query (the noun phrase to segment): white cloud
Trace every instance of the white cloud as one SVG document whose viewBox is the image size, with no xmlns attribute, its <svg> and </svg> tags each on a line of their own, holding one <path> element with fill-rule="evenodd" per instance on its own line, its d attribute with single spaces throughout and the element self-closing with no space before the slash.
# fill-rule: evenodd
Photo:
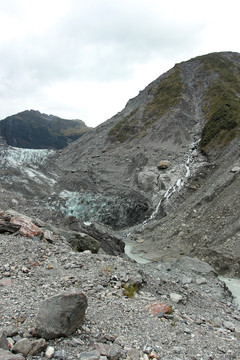
<svg viewBox="0 0 240 360">
<path fill-rule="evenodd" d="M 127 101 L 157 77 L 170 68 L 176 63 L 207 52 L 229 50 L 238 51 L 239 21 L 238 23 L 239 6 L 237 0 L 229 0 L 227 4 L 222 1 L 202 1 L 198 3 L 188 0 L 171 0 L 167 1 L 157 0 L 33 0 L 0 0 L 0 119 L 19 111 L 31 108 L 68 118 L 81 118 L 88 124 L 93 126 L 105 120 L 123 108 Z"/>
</svg>

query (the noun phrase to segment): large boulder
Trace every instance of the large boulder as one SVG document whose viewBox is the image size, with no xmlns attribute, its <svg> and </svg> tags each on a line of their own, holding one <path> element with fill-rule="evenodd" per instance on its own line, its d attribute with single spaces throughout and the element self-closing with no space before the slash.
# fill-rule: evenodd
<svg viewBox="0 0 240 360">
<path fill-rule="evenodd" d="M 82 252 L 86 250 L 90 250 L 93 253 L 98 253 L 99 250 L 101 246 L 101 243 L 93 237 L 83 232 L 74 231 L 61 229 L 59 228 L 57 229 L 52 227 L 54 233 L 56 233 L 61 236 L 63 236 L 75 251 Z"/>
<path fill-rule="evenodd" d="M 161 160 L 158 165 L 157 167 L 159 170 L 163 170 L 169 168 L 169 167 L 171 164 L 171 162 L 167 160 Z"/>
<path fill-rule="evenodd" d="M 0 360 L 25 360 L 25 358 L 21 355 L 19 354 L 15 355 L 9 351 L 1 349 L 0 350 Z"/>
<path fill-rule="evenodd" d="M 39 353 L 44 350 L 47 346 L 47 344 L 45 340 L 44 339 L 32 340 L 31 340 L 27 338 L 23 338 L 15 343 L 12 350 L 13 353 L 20 353 L 25 356 L 31 355 L 32 356 L 33 356 Z"/>
<path fill-rule="evenodd" d="M 34 238 L 32 237 L 37 236 L 41 238 L 43 237 L 43 230 L 38 227 L 38 226 L 34 224 L 33 219 L 25 215 L 19 213 L 11 209 L 10 209 L 6 212 L 0 211 L 0 228 L 1 232 L 3 230 L 7 231 L 12 232 L 18 231 L 20 235 L 29 237 L 30 238 Z"/>
<path fill-rule="evenodd" d="M 83 321 L 85 314 L 87 306 L 87 299 L 85 295 L 81 292 L 66 292 L 51 297 L 42 302 L 39 308 L 39 311 L 36 318 L 36 325 L 32 332 L 33 336 L 41 337 L 45 339 L 51 339 L 63 336 L 68 336 L 74 332 L 80 325 Z"/>
<path fill-rule="evenodd" d="M 94 238 L 89 235 L 85 233 L 79 232 L 81 233 L 70 231 L 66 232 L 64 232 L 64 236 L 67 240 L 73 249 L 76 251 L 83 252 L 81 251 L 89 250 L 93 253 L 98 253 L 99 250 L 101 246 L 100 242 Z"/>
<path fill-rule="evenodd" d="M 112 229 L 105 225 L 98 223 L 92 222 L 87 225 L 80 220 L 72 216 L 66 216 L 63 225 L 69 229 L 68 231 L 62 229 L 51 227 L 52 231 L 61 235 L 65 237 L 72 247 L 79 251 L 83 251 L 88 249 L 95 253 L 94 249 L 96 246 L 101 247 L 102 250 L 108 254 L 116 256 L 124 253 L 124 249 L 125 245 L 124 241 L 117 237 L 111 234 Z M 85 239 L 81 239 L 83 233 Z M 87 244 L 86 240 L 92 240 Z M 88 247 L 83 247 L 84 244 L 88 245 Z M 94 246 L 94 248 L 91 247 Z"/>
<path fill-rule="evenodd" d="M 11 223 L 15 224 L 20 225 L 19 234 L 23 236 L 26 236 L 30 238 L 37 236 L 41 238 L 43 235 L 43 233 L 42 229 L 41 229 L 32 222 L 32 219 L 24 215 L 18 214 L 20 215 L 13 216 L 10 221 Z"/>
</svg>

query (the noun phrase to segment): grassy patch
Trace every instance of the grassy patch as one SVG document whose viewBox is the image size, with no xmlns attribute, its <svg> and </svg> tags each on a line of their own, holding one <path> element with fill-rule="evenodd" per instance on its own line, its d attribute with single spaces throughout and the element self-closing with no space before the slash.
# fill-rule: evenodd
<svg viewBox="0 0 240 360">
<path fill-rule="evenodd" d="M 125 142 L 127 140 L 135 138 L 140 138 L 146 136 L 148 128 L 164 114 L 172 108 L 178 103 L 182 96 L 182 91 L 183 87 L 182 82 L 180 68 L 176 65 L 170 74 L 164 77 L 157 86 L 150 88 L 148 92 L 153 98 L 147 105 L 142 115 L 140 115 L 137 108 L 132 113 L 125 117 L 120 121 L 110 130 L 108 135 L 111 140 L 116 140 L 121 142 Z"/>
<path fill-rule="evenodd" d="M 179 66 L 175 66 L 172 72 L 161 80 L 155 91 L 152 91 L 154 96 L 153 100 L 148 104 L 145 110 L 144 114 L 147 119 L 152 119 L 156 120 L 171 108 L 173 107 L 181 100 L 183 87 L 180 70 Z"/>
<path fill-rule="evenodd" d="M 124 284 L 123 289 L 123 295 L 129 298 L 133 298 L 135 295 L 138 289 L 138 284 L 135 284 L 132 283 L 128 284 Z"/>
<path fill-rule="evenodd" d="M 137 118 L 136 114 L 138 109 L 133 110 L 128 116 L 125 117 L 120 121 L 110 130 L 108 135 L 111 139 L 123 142 L 132 137 L 136 134 L 137 130 Z"/>
<path fill-rule="evenodd" d="M 240 102 L 239 98 L 240 88 L 239 66 L 235 67 L 231 61 L 216 54 L 211 54 L 200 58 L 203 63 L 200 71 L 215 72 L 217 76 L 210 87 L 205 94 L 206 104 L 204 110 L 206 119 L 206 123 L 203 129 L 200 145 L 202 151 L 208 153 L 213 147 L 221 148 L 226 145 L 237 136 L 239 125 L 240 127 Z"/>
</svg>

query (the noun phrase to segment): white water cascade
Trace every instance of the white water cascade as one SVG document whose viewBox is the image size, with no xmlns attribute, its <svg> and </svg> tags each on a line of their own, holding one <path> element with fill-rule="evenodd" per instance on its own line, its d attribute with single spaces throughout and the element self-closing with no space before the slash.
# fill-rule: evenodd
<svg viewBox="0 0 240 360">
<path fill-rule="evenodd" d="M 164 200 L 168 200 L 174 193 L 181 190 L 190 176 L 191 175 L 191 171 L 190 167 L 194 162 L 195 157 L 194 156 L 194 150 L 197 146 L 199 141 L 192 143 L 190 147 L 190 153 L 187 157 L 187 159 L 184 165 L 186 170 L 182 177 L 178 178 L 174 183 L 174 184 L 169 187 L 166 191 L 164 195 L 159 200 L 155 209 L 152 213 L 150 217 L 143 222 L 143 225 L 145 225 L 150 221 L 154 219 L 157 215 L 161 205 Z"/>
<path fill-rule="evenodd" d="M 182 176 L 177 179 L 174 183 L 170 185 L 163 196 L 159 200 L 154 210 L 148 219 L 145 220 L 141 225 L 137 225 L 132 228 L 126 235 L 125 246 L 125 251 L 126 255 L 139 263 L 143 263 L 142 264 L 150 262 L 150 261 L 144 258 L 144 254 L 140 254 L 132 252 L 133 248 L 133 242 L 129 239 L 133 230 L 140 226 L 144 228 L 146 224 L 155 219 L 159 211 L 161 205 L 163 201 L 167 201 L 174 193 L 181 190 L 186 183 L 188 178 L 191 176 L 191 168 L 194 163 L 196 156 L 196 150 L 198 146 L 199 140 L 192 143 L 189 149 L 189 153 L 187 154 L 187 158 L 184 164 L 185 171 L 182 172 Z"/>
</svg>

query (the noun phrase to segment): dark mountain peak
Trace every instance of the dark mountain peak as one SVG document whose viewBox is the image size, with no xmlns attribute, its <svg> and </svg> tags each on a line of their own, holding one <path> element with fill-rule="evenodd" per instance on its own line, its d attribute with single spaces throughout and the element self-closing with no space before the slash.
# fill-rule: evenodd
<svg viewBox="0 0 240 360">
<path fill-rule="evenodd" d="M 8 145 L 24 148 L 40 149 L 44 148 L 59 149 L 65 147 L 71 142 L 77 139 L 85 133 L 90 130 L 82 120 L 66 120 L 54 115 L 48 115 L 35 110 L 26 110 L 13 115 L 9 116 L 0 122 L 0 127 L 1 133 Z"/>
</svg>

